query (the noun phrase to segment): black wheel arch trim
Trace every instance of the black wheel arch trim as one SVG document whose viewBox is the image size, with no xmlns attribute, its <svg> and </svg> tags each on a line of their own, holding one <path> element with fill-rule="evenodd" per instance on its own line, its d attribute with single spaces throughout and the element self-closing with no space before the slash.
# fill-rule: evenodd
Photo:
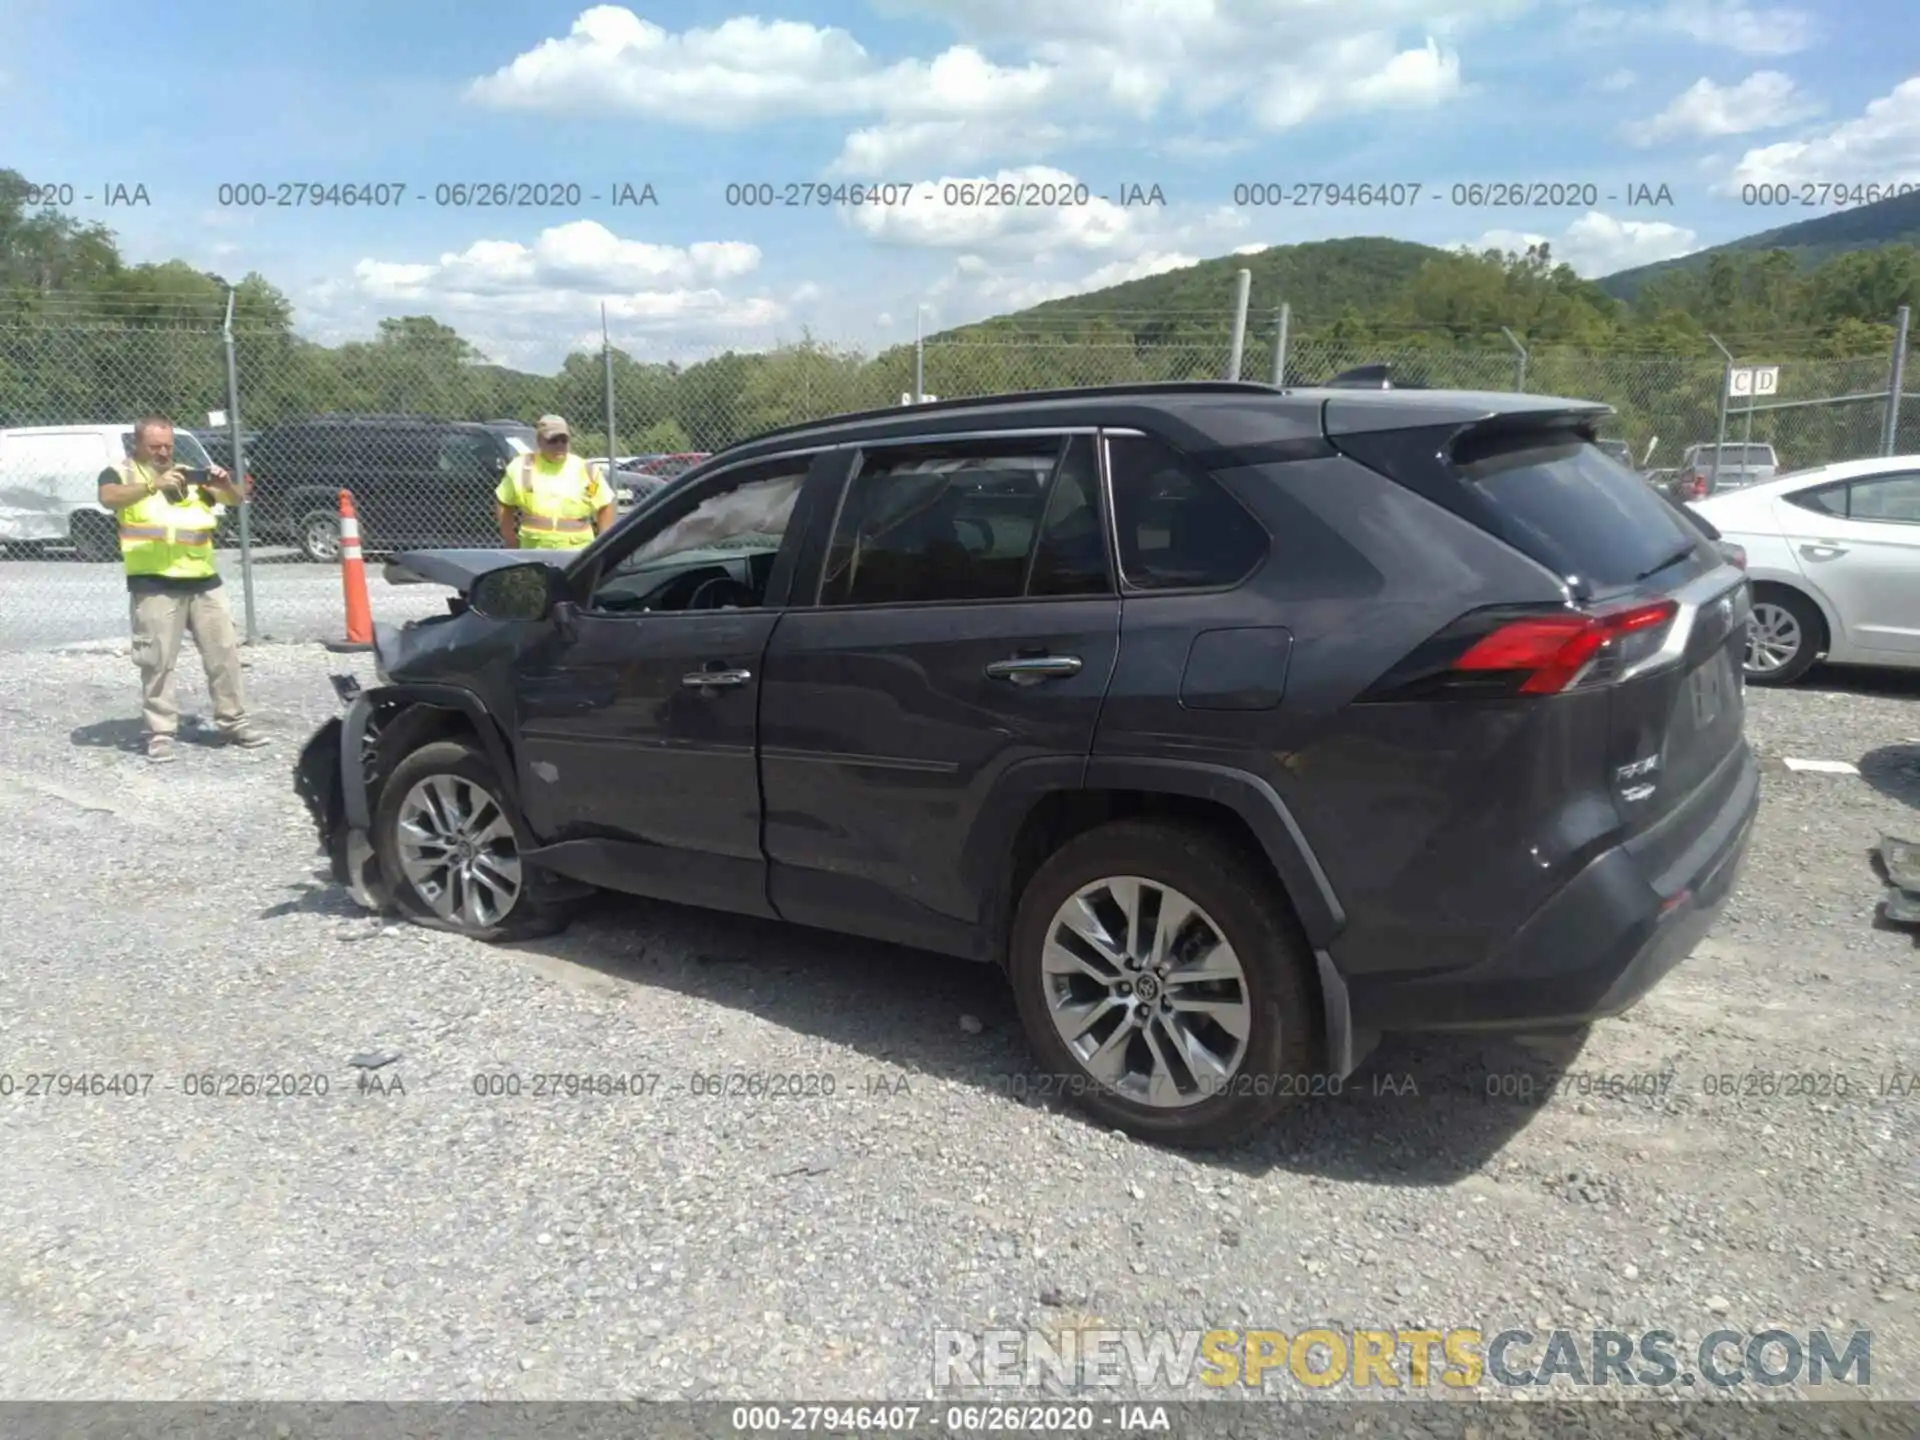
<svg viewBox="0 0 1920 1440">
<path fill-rule="evenodd" d="M 375 708 L 401 708 L 417 704 L 457 712 L 471 723 L 502 784 L 509 814 L 525 851 L 535 845 L 521 813 L 519 791 L 512 753 L 500 728 L 476 693 L 452 684 L 406 683 L 362 690 L 349 705 L 341 730 L 341 776 L 348 829 L 369 836 L 373 824 L 362 760 L 367 726 Z"/>
<path fill-rule="evenodd" d="M 1346 926 L 1346 914 L 1298 822 L 1275 790 L 1257 775 L 1226 766 L 1203 762 L 1134 757 L 1095 756 L 1087 764 L 1083 784 L 1090 789 L 1115 789 L 1166 793 L 1225 804 L 1244 820 L 1259 841 L 1282 884 L 1311 946 L 1325 949 Z"/>
</svg>

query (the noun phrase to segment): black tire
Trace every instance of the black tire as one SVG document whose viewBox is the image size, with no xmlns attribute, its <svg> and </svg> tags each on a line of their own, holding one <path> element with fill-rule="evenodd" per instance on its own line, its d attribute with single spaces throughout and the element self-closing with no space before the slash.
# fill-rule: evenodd
<svg viewBox="0 0 1920 1440">
<path fill-rule="evenodd" d="M 1271 871 L 1203 825 L 1125 820 L 1100 827 L 1070 840 L 1041 866 L 1019 899 L 1010 935 L 1008 970 L 1023 1027 L 1054 1093 L 1070 1096 L 1090 1115 L 1139 1139 L 1187 1148 L 1209 1149 L 1232 1145 L 1261 1131 L 1298 1098 L 1335 1089 L 1319 1072 L 1325 1047 L 1311 950 Z M 1052 1021 L 1042 954 L 1056 912 L 1084 887 L 1109 876 L 1142 878 L 1177 890 L 1205 913 L 1240 960 L 1250 1016 L 1244 1053 L 1229 1077 L 1212 1085 L 1214 1093 L 1181 1107 L 1156 1107 L 1125 1097 L 1093 1077 L 1074 1054 Z"/>
<path fill-rule="evenodd" d="M 78 558 L 86 563 L 102 563 L 118 559 L 120 553 L 116 526 L 112 517 L 84 510 L 73 513 L 70 522 L 70 539 Z"/>
<path fill-rule="evenodd" d="M 441 914 L 418 888 L 401 863 L 399 829 L 402 812 L 413 789 L 422 782 L 440 777 L 483 791 L 504 814 L 507 792 L 486 754 L 473 745 L 457 740 L 438 740 L 415 749 L 396 764 L 381 786 L 373 817 L 373 840 L 383 884 L 396 911 L 414 923 L 488 942 L 517 941 L 555 933 L 564 928 L 568 918 L 563 908 L 547 899 L 542 881 L 530 868 L 521 865 L 521 883 L 508 909 L 479 921 Z M 518 841 L 511 848 L 517 858 Z"/>
<path fill-rule="evenodd" d="M 1750 638 L 1743 668 L 1747 683 L 1760 686 L 1785 686 L 1798 682 L 1817 662 L 1829 641 L 1823 616 L 1811 600 L 1800 592 L 1780 586 L 1763 585 L 1755 588 L 1754 602 L 1757 625 L 1767 616 L 1769 607 L 1790 619 L 1798 645 L 1782 663 L 1763 670 L 1756 668 L 1754 661 L 1756 650 L 1755 641 Z"/>
<path fill-rule="evenodd" d="M 314 509 L 303 513 L 294 528 L 294 540 L 303 556 L 312 563 L 329 564 L 339 563 L 340 525 L 338 512 L 321 509 Z"/>
</svg>

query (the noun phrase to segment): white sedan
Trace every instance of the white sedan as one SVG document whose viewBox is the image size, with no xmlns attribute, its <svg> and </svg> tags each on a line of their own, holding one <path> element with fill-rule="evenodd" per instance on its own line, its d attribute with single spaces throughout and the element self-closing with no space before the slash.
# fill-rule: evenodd
<svg viewBox="0 0 1920 1440">
<path fill-rule="evenodd" d="M 1839 463 L 1792 473 L 1688 505 L 1721 533 L 1723 540 L 1743 548 L 1754 589 L 1754 615 L 1745 672 L 1752 683 L 1785 685 L 1797 680 L 1822 657 L 1833 664 L 1920 668 L 1920 454 Z"/>
</svg>

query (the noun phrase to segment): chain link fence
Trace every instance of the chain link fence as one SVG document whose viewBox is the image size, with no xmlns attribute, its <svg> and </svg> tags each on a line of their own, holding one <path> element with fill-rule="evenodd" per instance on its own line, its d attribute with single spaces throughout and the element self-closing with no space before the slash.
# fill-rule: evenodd
<svg viewBox="0 0 1920 1440">
<path fill-rule="evenodd" d="M 247 603 L 250 635 L 266 639 L 335 639 L 344 623 L 337 567 L 337 492 L 354 491 L 368 549 L 498 545 L 492 490 L 510 459 L 532 443 L 531 421 L 549 411 L 570 419 L 577 454 L 611 461 L 615 490 L 639 492 L 706 454 L 777 425 L 896 405 L 918 393 L 944 398 L 1098 385 L 1221 378 L 1232 363 L 1228 332 L 1142 343 L 1080 337 L 944 335 L 870 354 L 809 341 L 756 353 L 728 353 L 691 365 L 643 364 L 623 354 L 573 353 L 555 375 L 530 375 L 478 362 L 457 335 L 432 320 L 387 321 L 377 339 L 327 349 L 279 329 L 224 330 L 218 322 L 29 322 L 0 321 L 0 649 L 124 639 L 127 601 L 111 520 L 93 499 L 99 471 L 122 456 L 132 420 L 149 412 L 173 417 L 180 460 L 233 467 L 229 351 L 248 470 L 255 484 L 244 577 L 238 515 L 223 516 L 218 563 Z M 1439 387 L 1529 391 L 1604 401 L 1617 411 L 1605 430 L 1657 469 L 1718 438 L 1725 368 L 1714 358 L 1461 348 L 1427 335 L 1385 347 L 1301 334 L 1284 351 L 1285 383 L 1314 384 L 1356 367 L 1387 362 L 1396 381 Z M 1725 440 L 1772 444 L 1785 468 L 1882 453 L 1888 359 L 1868 359 L 1784 361 L 1773 404 L 1851 396 L 1868 398 L 1744 414 L 1732 403 Z M 442 608 L 439 590 L 372 586 L 376 618 L 395 621 Z M 1277 358 L 1268 337 L 1248 337 L 1240 377 L 1269 381 Z M 1920 402 L 1904 405 L 1896 451 L 1920 453 Z"/>
</svg>

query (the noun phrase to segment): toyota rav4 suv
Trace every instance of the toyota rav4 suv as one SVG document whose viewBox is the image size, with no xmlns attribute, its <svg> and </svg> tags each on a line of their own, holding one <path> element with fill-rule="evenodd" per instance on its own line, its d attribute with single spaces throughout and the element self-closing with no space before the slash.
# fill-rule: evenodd
<svg viewBox="0 0 1920 1440">
<path fill-rule="evenodd" d="M 1717 545 L 1594 443 L 1605 406 L 1526 395 L 1197 383 L 1038 393 L 895 408 L 770 432 L 711 457 L 581 552 L 430 551 L 396 557 L 387 576 L 456 586 L 449 614 L 376 632 L 377 687 L 335 680 L 348 707 L 305 746 L 296 778 L 339 878 L 360 904 L 486 940 L 552 932 L 571 902 L 600 888 L 800 923 L 1002 966 L 1039 1065 L 1097 1118 L 1153 1141 L 1221 1146 L 1264 1126 L 1292 1097 L 1337 1088 L 1384 1031 L 1564 1029 L 1623 1012 L 1696 946 L 1735 883 L 1758 805 L 1758 776 L 1742 726 L 1749 586 Z"/>
</svg>

